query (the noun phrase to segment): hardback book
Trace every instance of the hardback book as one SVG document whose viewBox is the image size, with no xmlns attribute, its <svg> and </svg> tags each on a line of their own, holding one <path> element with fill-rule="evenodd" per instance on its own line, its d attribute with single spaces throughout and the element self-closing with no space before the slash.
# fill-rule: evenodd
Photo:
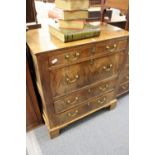
<svg viewBox="0 0 155 155">
<path fill-rule="evenodd" d="M 88 10 L 89 6 L 89 0 L 55 0 L 55 3 L 56 7 L 64 10 Z"/>
<path fill-rule="evenodd" d="M 64 10 L 58 8 L 54 8 L 51 10 L 49 10 L 48 15 L 49 18 L 56 19 L 70 20 L 79 19 L 84 19 L 88 18 L 88 10 L 74 10 L 70 11 Z"/>
<path fill-rule="evenodd" d="M 60 28 L 73 29 L 83 29 L 84 28 L 85 20 L 55 20 L 56 24 L 57 22 Z"/>
<path fill-rule="evenodd" d="M 89 38 L 94 37 L 96 37 L 100 35 L 100 27 L 95 25 L 87 24 L 85 24 L 84 28 L 81 30 L 71 30 L 60 28 L 59 27 L 57 23 L 50 23 L 49 26 L 49 32 L 50 32 L 52 36 L 56 37 L 60 40 L 64 42 L 69 42 L 77 40 Z"/>
</svg>

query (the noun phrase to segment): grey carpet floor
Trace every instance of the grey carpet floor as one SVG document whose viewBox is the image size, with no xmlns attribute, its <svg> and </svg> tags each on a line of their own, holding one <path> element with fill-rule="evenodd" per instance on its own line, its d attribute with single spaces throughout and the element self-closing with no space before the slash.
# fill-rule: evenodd
<svg viewBox="0 0 155 155">
<path fill-rule="evenodd" d="M 118 99 L 118 103 L 116 108 L 110 111 L 103 109 L 79 121 L 78 121 L 63 129 L 60 135 L 56 138 L 51 140 L 48 134 L 48 131 L 45 125 L 42 126 L 27 133 L 26 136 L 27 154 L 30 155 L 128 155 L 129 153 L 129 97 L 130 96 L 126 95 Z"/>
</svg>

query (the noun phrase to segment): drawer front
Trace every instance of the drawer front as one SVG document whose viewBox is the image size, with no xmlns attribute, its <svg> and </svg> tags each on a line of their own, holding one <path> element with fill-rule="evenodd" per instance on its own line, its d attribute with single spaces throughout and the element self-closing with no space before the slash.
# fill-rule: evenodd
<svg viewBox="0 0 155 155">
<path fill-rule="evenodd" d="M 116 54 L 111 56 L 100 58 L 94 59 L 80 63 L 75 65 L 69 66 L 59 69 L 55 70 L 51 70 L 50 73 L 51 84 L 51 88 L 53 91 L 53 96 L 58 96 L 62 94 L 69 93 L 69 92 L 74 90 L 79 89 L 87 85 L 89 85 L 95 82 L 100 81 L 107 78 L 111 77 L 116 74 L 120 64 L 119 60 L 120 56 L 118 53 Z"/>
<path fill-rule="evenodd" d="M 82 46 L 75 48 L 71 48 L 67 50 L 64 50 L 62 55 L 62 53 L 57 55 L 51 56 L 49 56 L 49 66 L 54 67 L 52 68 L 59 67 L 73 63 L 77 63 L 77 62 L 82 60 L 83 59 L 87 58 L 87 57 L 91 56 L 91 52 L 92 54 L 95 49 L 93 45 L 86 45 L 88 46 L 84 45 L 86 46 Z"/>
<path fill-rule="evenodd" d="M 114 80 L 102 81 L 104 82 L 99 82 L 96 84 L 92 86 L 90 86 L 87 88 L 85 88 L 81 90 L 70 94 L 59 98 L 54 101 L 55 112 L 58 113 L 60 113 L 74 107 L 91 98 L 94 97 L 101 95 L 106 92 L 109 91 L 114 90 L 115 85 L 116 81 L 116 79 L 112 79 Z"/>
<path fill-rule="evenodd" d="M 129 83 L 127 82 L 128 83 L 124 83 L 120 85 L 118 93 L 120 95 L 128 91 L 129 89 Z"/>
<path fill-rule="evenodd" d="M 58 125 L 61 124 L 68 123 L 66 122 L 71 121 L 81 116 L 90 112 L 91 111 L 101 107 L 110 102 L 114 97 L 114 93 L 113 92 L 109 92 L 111 93 L 108 93 L 104 95 L 94 99 L 90 101 L 88 101 L 83 104 L 79 107 L 73 109 L 65 112 L 65 113 L 60 114 L 56 116 L 57 121 Z"/>
<path fill-rule="evenodd" d="M 128 42 L 127 38 L 125 39 L 120 40 L 116 39 L 99 43 L 95 44 L 81 46 L 74 48 L 70 48 L 67 50 L 62 50 L 62 52 L 59 51 L 59 54 L 55 53 L 56 54 L 51 53 L 52 55 L 50 56 L 49 54 L 49 66 L 52 68 L 56 68 L 63 67 L 67 65 L 83 61 L 87 59 L 87 60 L 93 57 L 100 56 L 98 55 L 103 55 L 126 49 Z"/>
<path fill-rule="evenodd" d="M 98 54 L 102 54 L 104 52 L 105 54 L 109 53 L 113 53 L 118 51 L 126 49 L 128 44 L 128 40 L 126 39 L 122 39 L 124 40 L 114 40 L 106 42 L 104 42 L 96 44 L 96 51 L 93 53 Z"/>
</svg>

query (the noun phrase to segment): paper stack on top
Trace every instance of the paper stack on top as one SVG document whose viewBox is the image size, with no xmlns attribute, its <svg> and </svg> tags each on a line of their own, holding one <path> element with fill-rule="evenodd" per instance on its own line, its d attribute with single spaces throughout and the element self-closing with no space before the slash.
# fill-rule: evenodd
<svg viewBox="0 0 155 155">
<path fill-rule="evenodd" d="M 86 20 L 88 17 L 89 0 L 55 0 L 55 3 L 56 7 L 52 10 L 48 12 L 49 19 L 50 18 L 54 19 L 53 20 L 49 25 L 49 32 L 54 36 L 58 38 L 62 41 L 64 42 L 68 42 L 82 39 L 99 36 L 100 34 L 100 30 L 99 26 L 96 26 L 86 23 Z"/>
</svg>

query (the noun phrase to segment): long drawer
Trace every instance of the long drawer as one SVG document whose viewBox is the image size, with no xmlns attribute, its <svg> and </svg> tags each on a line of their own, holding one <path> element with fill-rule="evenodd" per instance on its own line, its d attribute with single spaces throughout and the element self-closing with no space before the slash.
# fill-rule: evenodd
<svg viewBox="0 0 155 155">
<path fill-rule="evenodd" d="M 73 120 L 92 111 L 101 107 L 109 103 L 114 97 L 114 93 L 113 91 L 109 93 L 108 93 L 97 98 L 95 98 L 91 100 L 86 102 L 80 106 L 76 108 L 70 110 L 56 116 L 57 121 L 58 125 L 61 124 L 63 124 Z"/>
<path fill-rule="evenodd" d="M 116 80 L 115 76 L 114 78 L 109 80 L 105 80 L 89 86 L 83 89 L 81 89 L 78 91 L 73 92 L 68 95 L 63 96 L 55 99 L 54 102 L 55 111 L 56 113 L 60 113 L 72 108 L 93 97 L 99 96 L 108 91 L 110 91 L 114 90 L 116 81 Z"/>
<path fill-rule="evenodd" d="M 50 70 L 51 90 L 53 90 L 52 94 L 54 95 L 52 96 L 59 96 L 59 95 L 67 93 L 77 89 L 79 89 L 87 85 L 89 85 L 98 81 L 111 77 L 116 74 L 117 74 L 119 67 L 122 63 L 121 61 L 123 60 L 123 53 L 121 56 L 121 52 L 109 56 L 93 59 L 80 63 L 70 66 L 64 67 L 60 69 L 58 69 Z M 122 60 L 121 58 L 122 56 Z"/>
<path fill-rule="evenodd" d="M 127 38 L 121 38 L 119 39 L 115 39 L 108 41 L 103 42 L 94 44 L 86 45 L 79 46 L 75 48 L 75 47 L 73 48 L 65 49 L 54 54 L 52 52 L 52 55 L 49 55 L 49 67 L 56 68 L 63 67 L 66 65 L 72 64 L 73 63 L 77 63 L 89 58 L 94 57 L 100 55 L 108 54 L 110 53 L 114 53 L 118 51 L 126 49 L 128 41 L 127 42 Z"/>
</svg>

